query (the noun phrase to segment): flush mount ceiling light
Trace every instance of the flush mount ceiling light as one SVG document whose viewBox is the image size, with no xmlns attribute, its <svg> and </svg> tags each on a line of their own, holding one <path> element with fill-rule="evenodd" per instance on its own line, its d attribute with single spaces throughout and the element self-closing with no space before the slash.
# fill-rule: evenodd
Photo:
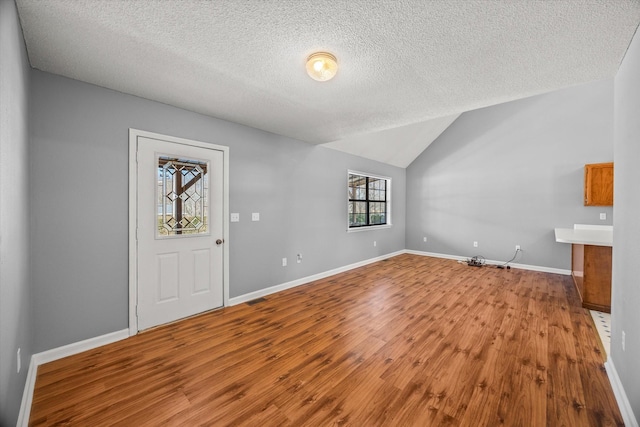
<svg viewBox="0 0 640 427">
<path fill-rule="evenodd" d="M 306 69 L 310 77 L 317 81 L 321 81 L 322 82 L 327 81 L 333 78 L 337 72 L 337 60 L 335 56 L 326 52 L 318 52 L 310 55 L 307 60 Z"/>
</svg>

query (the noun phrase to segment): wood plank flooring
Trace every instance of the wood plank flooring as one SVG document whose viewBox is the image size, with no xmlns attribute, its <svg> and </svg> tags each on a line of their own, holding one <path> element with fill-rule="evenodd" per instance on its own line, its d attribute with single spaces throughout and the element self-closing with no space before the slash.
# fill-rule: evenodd
<svg viewBox="0 0 640 427">
<path fill-rule="evenodd" d="M 29 425 L 126 426 L 330 426 L 609 426 L 624 425 L 603 366 L 604 361 L 588 311 L 582 308 L 570 277 L 515 269 L 474 268 L 449 260 L 410 255 L 402 255 L 266 297 L 266 301 L 226 308 L 148 331 L 125 340 L 39 367 Z"/>
</svg>

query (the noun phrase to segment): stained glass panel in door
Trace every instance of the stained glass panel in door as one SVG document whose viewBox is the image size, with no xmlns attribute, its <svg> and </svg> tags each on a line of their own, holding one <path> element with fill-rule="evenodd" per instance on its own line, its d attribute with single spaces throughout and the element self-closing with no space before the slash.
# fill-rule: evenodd
<svg viewBox="0 0 640 427">
<path fill-rule="evenodd" d="M 199 234 L 208 234 L 208 196 L 209 190 L 208 176 L 209 162 L 193 159 L 178 158 L 167 156 L 158 156 L 157 167 L 158 180 L 157 187 L 157 236 L 162 237 Z"/>
</svg>

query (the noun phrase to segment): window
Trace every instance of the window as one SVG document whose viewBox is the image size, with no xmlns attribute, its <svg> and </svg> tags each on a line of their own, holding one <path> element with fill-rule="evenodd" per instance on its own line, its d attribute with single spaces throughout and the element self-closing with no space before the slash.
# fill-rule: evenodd
<svg viewBox="0 0 640 427">
<path fill-rule="evenodd" d="M 390 225 L 390 178 L 375 176 L 349 171 L 348 176 L 348 226 L 350 230 L 366 227 L 383 226 Z"/>
</svg>

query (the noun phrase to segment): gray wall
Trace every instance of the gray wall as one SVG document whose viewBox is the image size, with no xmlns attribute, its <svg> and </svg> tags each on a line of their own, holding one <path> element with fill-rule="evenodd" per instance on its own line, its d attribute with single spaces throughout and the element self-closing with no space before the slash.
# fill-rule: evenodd
<svg viewBox="0 0 640 427">
<path fill-rule="evenodd" d="M 488 259 L 507 260 L 513 256 L 516 245 L 521 245 L 523 252 L 516 263 L 570 270 L 570 245 L 555 243 L 554 227 L 572 227 L 574 223 L 611 225 L 612 221 L 612 208 L 583 206 L 583 166 L 587 164 L 613 161 L 613 80 L 608 80 L 569 88 L 545 94 L 464 113 L 424 152 L 407 169 L 407 245 L 409 249 L 460 256 L 481 255 Z M 599 212 L 607 213 L 607 221 L 599 220 Z M 479 241 L 478 249 L 473 247 L 473 241 Z"/>
<path fill-rule="evenodd" d="M 638 187 L 640 178 L 640 34 L 636 34 L 621 65 L 615 81 L 615 177 L 614 197 L 615 201 L 614 224 L 613 275 L 612 304 L 612 329 L 611 356 L 633 409 L 636 419 L 640 420 L 640 265 L 640 205 L 640 192 Z M 621 339 L 623 330 L 626 334 L 626 346 L 623 352 Z"/>
<path fill-rule="evenodd" d="M 29 65 L 14 0 L 0 0 L 0 344 L 0 426 L 15 425 L 17 418 L 31 354 L 31 330 L 29 262 L 28 162 L 28 113 Z M 16 372 L 16 350 L 21 349 L 22 368 L 20 374 Z"/>
<path fill-rule="evenodd" d="M 128 327 L 128 128 L 133 128 L 223 145 L 230 146 L 230 212 L 240 212 L 241 222 L 230 224 L 230 293 L 233 297 L 405 248 L 405 170 L 217 119 L 35 70 L 32 74 L 31 144 L 32 238 L 34 301 L 34 350 L 38 352 Z M 388 229 L 346 233 L 346 184 L 348 168 L 392 177 L 393 190 L 392 203 L 393 227 Z M 260 212 L 260 222 L 250 222 L 251 212 Z M 303 253 L 303 262 L 297 265 L 293 259 L 297 253 Z M 281 267 L 282 257 L 289 257 L 289 267 Z"/>
</svg>

